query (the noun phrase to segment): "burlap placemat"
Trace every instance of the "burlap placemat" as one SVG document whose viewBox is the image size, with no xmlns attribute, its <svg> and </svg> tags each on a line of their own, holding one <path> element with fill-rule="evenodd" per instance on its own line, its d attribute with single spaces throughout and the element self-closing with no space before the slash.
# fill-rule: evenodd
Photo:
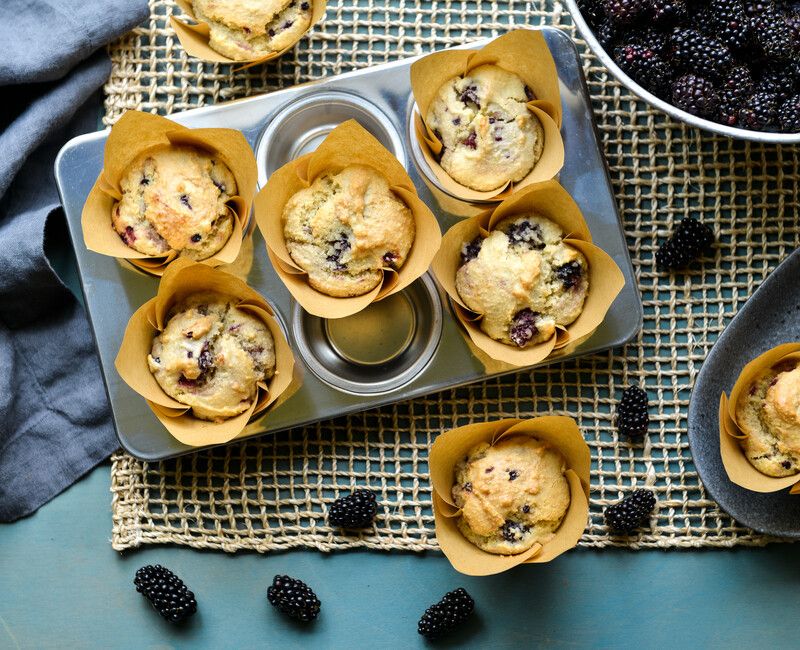
<svg viewBox="0 0 800 650">
<path fill-rule="evenodd" d="M 584 49 L 585 68 L 644 303 L 645 326 L 638 340 L 623 349 L 438 394 L 389 407 L 158 464 L 143 463 L 121 452 L 112 458 L 113 548 L 121 550 L 152 543 L 173 543 L 232 551 L 311 547 L 326 551 L 352 547 L 419 551 L 436 548 L 426 459 L 428 446 L 440 431 L 472 421 L 547 413 L 576 416 L 593 453 L 591 514 L 581 546 L 680 547 L 762 545 L 773 540 L 737 525 L 706 496 L 692 461 L 686 434 L 686 417 L 691 388 L 703 359 L 726 324 L 772 269 L 800 243 L 799 210 L 800 148 L 757 145 L 717 138 L 671 121 L 626 93 Z M 129 107 L 168 113 L 270 90 L 504 32 L 511 26 L 559 25 L 571 31 L 568 12 L 557 2 L 511 0 L 502 2 L 331 0 L 325 21 L 278 63 L 242 71 L 188 60 L 165 20 L 176 9 L 169 0 L 151 0 L 151 21 L 111 47 L 113 71 L 106 89 L 106 120 L 110 125 Z M 686 275 L 669 276 L 656 272 L 652 255 L 673 224 L 684 215 L 693 215 L 712 225 L 721 239 L 714 258 Z M 642 485 L 655 485 L 660 504 L 651 529 L 630 542 L 609 536 L 602 522 L 602 508 Z M 366 536 L 343 536 L 326 526 L 324 514 L 331 500 L 362 483 L 378 492 L 380 505 L 376 528 Z M 618 440 L 611 416 L 622 389 L 632 383 L 645 385 L 656 410 L 645 444 Z"/>
</svg>

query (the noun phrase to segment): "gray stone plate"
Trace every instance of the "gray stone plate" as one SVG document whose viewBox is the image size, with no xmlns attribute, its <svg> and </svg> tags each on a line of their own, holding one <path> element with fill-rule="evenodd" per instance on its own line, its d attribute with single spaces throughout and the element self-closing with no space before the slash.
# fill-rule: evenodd
<svg viewBox="0 0 800 650">
<path fill-rule="evenodd" d="M 747 490 L 731 482 L 725 472 L 720 455 L 718 419 L 719 399 L 723 391 L 729 393 L 743 366 L 758 355 L 779 344 L 800 340 L 800 250 L 796 250 L 776 269 L 746 303 L 719 338 L 703 364 L 692 393 L 688 421 L 688 436 L 693 458 L 700 477 L 710 496 L 729 514 L 740 523 L 763 533 L 785 537 L 800 538 L 800 496 L 791 496 L 788 489 L 775 493 L 763 494 Z"/>
</svg>

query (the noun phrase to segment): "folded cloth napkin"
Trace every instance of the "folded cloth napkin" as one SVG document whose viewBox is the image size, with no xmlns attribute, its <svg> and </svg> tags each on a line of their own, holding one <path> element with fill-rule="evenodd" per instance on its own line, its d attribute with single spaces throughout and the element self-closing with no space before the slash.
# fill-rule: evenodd
<svg viewBox="0 0 800 650">
<path fill-rule="evenodd" d="M 144 21 L 148 15 L 147 0 L 1 0 L 0 5 L 0 85 L 4 99 L 0 111 L 0 266 L 0 441 L 0 521 L 12 521 L 33 512 L 107 457 L 117 446 L 92 338 L 83 309 L 55 274 L 44 252 L 45 237 L 64 237 L 63 220 L 53 176 L 53 163 L 58 150 L 72 136 L 96 129 L 101 85 L 109 78 L 110 62 L 100 47 Z"/>
</svg>

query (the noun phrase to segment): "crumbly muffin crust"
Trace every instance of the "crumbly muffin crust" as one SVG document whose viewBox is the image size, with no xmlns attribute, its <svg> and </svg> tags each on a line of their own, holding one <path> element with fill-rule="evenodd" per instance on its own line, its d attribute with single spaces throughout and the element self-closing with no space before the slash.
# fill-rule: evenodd
<svg viewBox="0 0 800 650">
<path fill-rule="evenodd" d="M 383 280 L 383 268 L 400 269 L 406 260 L 415 236 L 415 225 L 411 210 L 392 192 L 386 179 L 376 171 L 366 166 L 351 165 L 337 173 L 325 174 L 316 179 L 311 186 L 296 193 L 285 205 L 283 213 L 284 235 L 289 254 L 298 266 L 307 272 L 310 285 L 318 291 L 336 297 L 348 297 L 362 295 L 373 289 Z"/>
<path fill-rule="evenodd" d="M 232 300 L 220 294 L 209 292 L 201 292 L 188 297 L 171 310 L 164 330 L 154 338 L 148 364 L 156 380 L 165 392 L 178 401 L 191 407 L 194 415 L 201 419 L 219 421 L 238 415 L 249 408 L 257 393 L 257 384 L 271 378 L 275 371 L 275 348 L 272 334 L 263 322 L 250 313 L 236 308 Z"/>
<path fill-rule="evenodd" d="M 518 76 L 493 65 L 483 65 L 471 71 L 468 76 L 452 78 L 441 87 L 436 97 L 429 107 L 425 119 L 427 124 L 439 137 L 443 144 L 440 165 L 457 182 L 479 191 L 495 190 L 510 181 L 519 181 L 529 174 L 541 156 L 544 145 L 544 132 L 540 121 L 525 105 L 534 96 Z"/>
<path fill-rule="evenodd" d="M 567 326 L 580 315 L 589 289 L 587 260 L 578 250 L 564 243 L 564 234 L 554 222 L 536 215 L 521 215 L 502 220 L 488 236 L 465 243 L 462 249 L 462 264 L 456 273 L 456 290 L 468 308 L 483 315 L 479 327 L 493 339 L 522 348 L 550 339 L 555 333 L 556 326 Z"/>
<path fill-rule="evenodd" d="M 510 555 L 523 552 L 538 542 L 544 544 L 552 538 L 568 510 L 570 499 L 570 487 L 565 475 L 565 462 L 563 456 L 549 445 L 529 436 L 512 436 L 502 439 L 493 446 L 483 443 L 473 448 L 455 468 L 455 482 L 452 493 L 456 505 L 462 509 L 458 524 L 459 529 L 465 537 L 478 547 L 490 553 Z"/>
</svg>

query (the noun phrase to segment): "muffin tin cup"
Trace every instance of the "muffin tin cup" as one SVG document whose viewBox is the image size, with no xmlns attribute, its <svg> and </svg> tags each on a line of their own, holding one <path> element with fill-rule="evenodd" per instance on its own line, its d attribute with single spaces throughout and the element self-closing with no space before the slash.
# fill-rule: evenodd
<svg viewBox="0 0 800 650">
<path fill-rule="evenodd" d="M 270 175 L 268 181 L 255 198 L 255 215 L 258 226 L 265 240 L 268 254 L 276 272 L 296 301 L 310 314 L 324 318 L 343 318 L 360 312 L 372 303 L 386 298 L 401 291 L 426 272 L 441 242 L 441 233 L 435 216 L 419 197 L 411 180 L 400 162 L 380 142 L 355 120 L 351 119 L 334 128 L 314 151 L 286 164 Z M 372 290 L 360 296 L 339 298 L 328 295 L 314 289 L 308 282 L 306 272 L 293 261 L 285 242 L 283 230 L 283 209 L 288 200 L 299 191 L 310 186 L 316 178 L 327 172 L 335 172 L 354 164 L 370 166 L 386 178 L 394 194 L 408 206 L 415 221 L 415 238 L 405 262 L 399 270 L 385 267 L 383 281 Z"/>
<path fill-rule="evenodd" d="M 221 158 L 232 173 L 237 183 L 238 194 L 227 202 L 234 221 L 233 232 L 224 246 L 216 253 L 202 262 L 212 266 L 233 263 L 239 255 L 247 227 L 257 180 L 257 169 L 252 150 L 241 132 L 231 129 L 211 128 L 189 129 L 163 117 L 137 111 L 128 111 L 112 128 L 105 145 L 103 167 L 86 200 L 81 216 L 81 224 L 85 246 L 90 250 L 123 260 L 145 273 L 159 277 L 179 256 L 179 252 L 171 251 L 165 256 L 149 256 L 135 250 L 124 243 L 112 225 L 111 214 L 122 197 L 121 180 L 128 168 L 136 158 L 147 151 L 160 146 L 189 146 L 204 150 Z"/>
<path fill-rule="evenodd" d="M 163 274 L 155 297 L 144 304 L 133 314 L 127 326 L 115 363 L 119 375 L 131 388 L 144 398 L 151 410 L 172 436 L 182 443 L 194 447 L 225 443 L 241 434 L 253 416 L 265 412 L 267 408 L 278 403 L 282 395 L 291 393 L 290 387 L 300 380 L 294 376 L 294 359 L 288 342 L 268 302 L 242 280 L 206 265 L 179 259 Z M 212 291 L 238 299 L 237 307 L 261 319 L 271 332 L 274 341 L 276 362 L 275 375 L 266 383 L 259 383 L 257 394 L 249 409 L 237 416 L 218 422 L 211 422 L 194 417 L 189 407 L 166 394 L 150 371 L 147 360 L 155 336 L 165 328 L 170 309 L 179 301 L 200 291 Z"/>
<path fill-rule="evenodd" d="M 210 28 L 208 24 L 195 17 L 193 8 L 190 0 L 176 0 L 176 4 L 180 7 L 185 16 L 194 22 L 190 24 L 171 15 L 170 23 L 186 53 L 198 59 L 212 63 L 224 63 L 238 65 L 240 70 L 246 68 L 270 61 L 281 56 L 296 45 L 298 41 L 322 19 L 326 11 L 326 0 L 309 0 L 312 6 L 309 28 L 289 45 L 281 50 L 272 52 L 262 56 L 244 60 L 238 60 L 230 58 L 214 50 L 209 44 Z"/>
<path fill-rule="evenodd" d="M 563 166 L 565 158 L 564 142 L 561 135 L 562 111 L 557 71 L 554 60 L 545 40 L 540 32 L 521 29 L 512 31 L 496 39 L 479 51 L 451 50 L 434 53 L 415 62 L 411 68 L 411 87 L 416 103 L 412 113 L 412 128 L 416 141 L 411 151 L 422 159 L 417 162 L 426 179 L 447 195 L 473 203 L 496 202 L 508 197 L 515 190 L 556 177 Z M 452 78 L 465 76 L 473 69 L 485 64 L 492 64 L 516 75 L 533 91 L 535 99 L 528 102 L 527 107 L 540 120 L 544 133 L 544 147 L 540 158 L 526 177 L 515 183 L 507 183 L 492 191 L 478 191 L 459 183 L 449 176 L 436 159 L 442 150 L 442 143 L 425 121 L 424 117 L 442 85 Z"/>
<path fill-rule="evenodd" d="M 432 487 L 436 537 L 443 552 L 456 570 L 467 575 L 481 576 L 500 573 L 520 564 L 547 563 L 577 545 L 587 523 L 589 508 L 590 472 L 591 458 L 590 451 L 575 421 L 566 416 L 544 416 L 531 419 L 506 419 L 469 425 L 450 430 L 440 435 L 431 446 L 429 464 Z M 484 443 L 494 444 L 512 435 L 527 435 L 546 443 L 564 455 L 566 469 L 565 474 L 570 487 L 570 502 L 566 513 L 553 538 L 544 544 L 537 543 L 523 553 L 512 555 L 500 555 L 483 551 L 465 538 L 456 525 L 461 514 L 452 497 L 455 466 L 477 445 Z"/>
<path fill-rule="evenodd" d="M 622 272 L 610 256 L 592 243 L 591 233 L 578 206 L 569 194 L 555 181 L 548 181 L 522 189 L 493 208 L 455 225 L 444 235 L 441 247 L 432 264 L 433 273 L 451 300 L 453 311 L 474 345 L 493 360 L 518 367 L 536 365 L 557 352 L 572 348 L 590 335 L 602 322 L 625 282 Z M 589 287 L 582 312 L 575 321 L 565 327 L 557 327 L 555 336 L 548 340 L 525 348 L 519 348 L 492 339 L 480 329 L 481 314 L 473 311 L 463 302 L 456 287 L 456 274 L 461 264 L 461 252 L 463 245 L 478 237 L 486 238 L 497 224 L 507 217 L 522 216 L 528 214 L 537 214 L 556 223 L 566 235 L 564 242 L 580 251 L 588 261 Z"/>
<path fill-rule="evenodd" d="M 739 441 L 748 437 L 736 420 L 736 406 L 742 396 L 750 387 L 758 374 L 785 361 L 800 362 L 800 342 L 781 344 L 767 351 L 753 360 L 745 366 L 731 390 L 729 398 L 724 391 L 720 396 L 719 417 L 720 452 L 724 468 L 731 481 L 741 487 L 757 492 L 766 493 L 779 491 L 791 487 L 791 494 L 800 494 L 800 474 L 784 477 L 772 477 L 762 473 L 750 463 Z"/>
</svg>

